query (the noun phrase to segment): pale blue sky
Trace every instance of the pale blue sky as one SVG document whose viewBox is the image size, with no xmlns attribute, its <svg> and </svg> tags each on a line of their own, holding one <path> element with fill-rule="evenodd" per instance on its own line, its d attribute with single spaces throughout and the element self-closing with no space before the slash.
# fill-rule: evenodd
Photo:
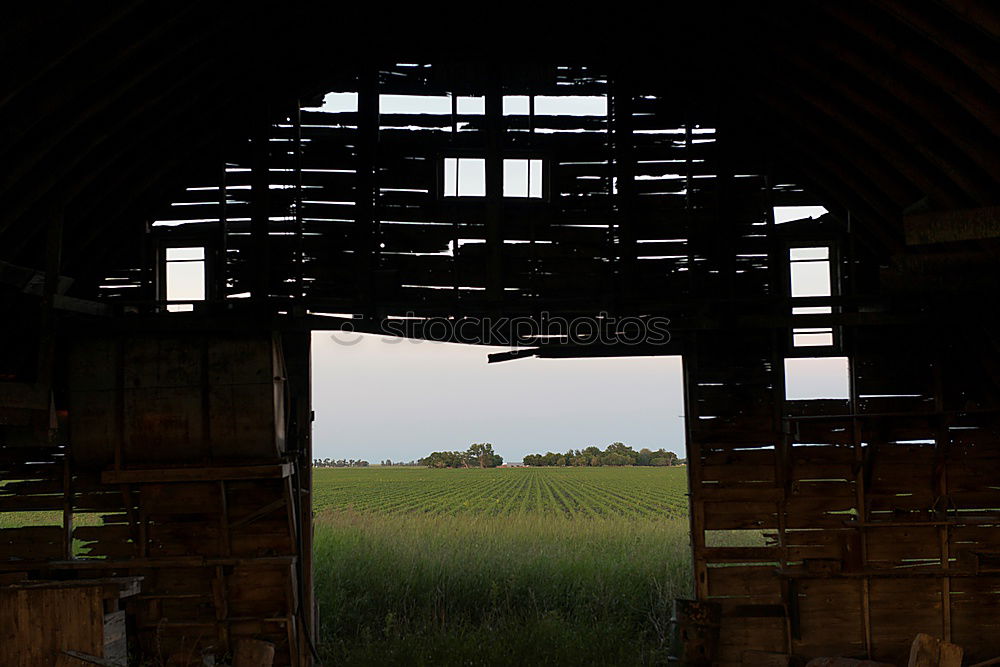
<svg viewBox="0 0 1000 667">
<path fill-rule="evenodd" d="M 370 461 L 418 459 L 431 451 L 466 449 L 472 442 L 491 442 L 506 461 L 520 461 L 525 454 L 605 445 L 618 440 L 635 447 L 666 448 L 684 456 L 682 375 L 680 357 L 653 357 L 606 359 L 522 359 L 488 365 L 486 356 L 499 348 L 404 340 L 317 331 L 313 338 L 314 457 L 319 458 L 362 458 Z M 332 337 L 356 343 L 349 345 L 335 343 Z"/>
</svg>

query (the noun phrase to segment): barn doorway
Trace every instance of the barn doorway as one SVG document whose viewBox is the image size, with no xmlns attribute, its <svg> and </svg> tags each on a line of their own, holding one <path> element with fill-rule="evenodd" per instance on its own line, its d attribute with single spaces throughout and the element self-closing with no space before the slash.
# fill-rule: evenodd
<svg viewBox="0 0 1000 667">
<path fill-rule="evenodd" d="M 314 577 L 320 612 L 320 644 L 329 659 L 349 664 L 357 660 L 416 660 L 422 655 L 434 664 L 461 664 L 465 660 L 593 663 L 596 650 L 603 665 L 666 657 L 672 601 L 692 591 L 687 513 L 683 382 L 681 357 L 527 359 L 489 364 L 486 357 L 508 349 L 318 331 L 312 339 L 314 549 Z M 485 443 L 499 459 L 482 468 L 471 448 Z"/>
</svg>

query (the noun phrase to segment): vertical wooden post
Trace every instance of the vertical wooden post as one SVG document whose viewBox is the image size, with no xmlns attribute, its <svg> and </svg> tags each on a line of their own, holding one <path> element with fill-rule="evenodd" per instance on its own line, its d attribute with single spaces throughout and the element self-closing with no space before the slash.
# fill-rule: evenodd
<svg viewBox="0 0 1000 667">
<path fill-rule="evenodd" d="M 459 216 L 451 214 L 452 222 L 451 226 L 452 232 L 452 252 L 451 261 L 453 286 L 452 295 L 454 300 L 453 305 L 456 312 L 460 311 L 461 297 L 461 292 L 460 288 L 462 284 L 459 260 L 461 234 Z M 458 94 L 451 94 L 451 126 L 449 136 L 449 144 L 456 144 L 459 130 L 458 121 Z M 435 194 L 443 198 L 444 188 L 444 163 L 442 159 L 435 167 L 437 175 L 437 190 Z"/>
<path fill-rule="evenodd" d="M 295 133 L 295 157 L 296 185 L 294 207 L 295 205 L 296 239 L 295 256 L 294 260 L 296 287 L 295 300 L 301 299 L 305 294 L 304 259 L 305 246 L 304 239 L 304 226 L 302 209 L 303 201 L 303 185 L 302 170 L 303 144 L 301 114 L 301 102 L 297 100 L 295 107 L 293 118 Z"/>
<path fill-rule="evenodd" d="M 230 524 L 227 491 L 227 485 L 223 479 L 218 482 L 221 503 L 220 522 L 220 553 L 224 556 L 230 556 L 232 546 L 229 526 Z"/>
<path fill-rule="evenodd" d="M 224 301 L 226 297 L 226 286 L 228 251 L 228 215 L 227 176 L 228 164 L 223 160 L 220 178 L 221 180 L 219 191 L 219 230 L 216 247 L 212 256 L 212 266 L 205 266 L 211 271 L 207 297 L 211 300 L 216 301 Z"/>
<path fill-rule="evenodd" d="M 375 273 L 378 263 L 378 226 L 376 206 L 376 179 L 377 159 L 376 154 L 379 135 L 379 106 L 378 73 L 376 69 L 365 67 L 359 77 L 358 112 L 358 134 L 356 172 L 357 184 L 355 204 L 355 218 L 358 284 L 359 288 L 357 296 L 363 305 L 366 317 L 375 317 L 376 292 Z"/>
<path fill-rule="evenodd" d="M 943 361 L 935 357 L 933 365 L 933 374 L 935 410 L 938 414 L 935 435 L 934 489 L 935 499 L 941 513 L 940 504 L 947 501 L 949 491 L 947 475 L 947 466 L 949 457 L 950 437 L 945 409 L 943 370 Z M 941 580 L 942 636 L 945 642 L 952 642 L 951 578 L 945 575 Z M 938 528 L 941 568 L 945 570 L 950 570 L 950 526 L 943 522 Z M 947 504 L 944 509 L 943 518 L 947 517 Z"/>
<path fill-rule="evenodd" d="M 868 519 L 867 503 L 865 489 L 867 483 L 865 472 L 865 452 L 863 451 L 861 422 L 859 418 L 859 409 L 857 379 L 857 346 L 853 337 L 849 336 L 844 342 L 844 348 L 852 350 L 848 356 L 849 370 L 849 410 L 851 417 L 851 441 L 854 452 L 854 463 L 855 499 L 858 527 L 858 542 L 861 567 L 867 569 L 868 565 L 867 523 Z M 862 606 L 861 613 L 862 632 L 868 659 L 873 659 L 873 647 L 870 596 L 871 581 L 869 576 L 863 576 L 860 581 Z"/>
<path fill-rule="evenodd" d="M 252 274 L 251 296 L 259 302 L 268 298 L 270 290 L 269 223 L 270 206 L 269 143 L 271 126 L 269 114 L 265 107 L 252 138 L 252 149 L 251 204 L 250 209 L 254 270 Z"/>
<path fill-rule="evenodd" d="M 114 468 L 119 471 L 124 464 L 125 438 L 126 440 L 125 420 L 125 336 L 116 336 L 115 341 L 115 385 L 116 389 L 114 398 L 115 402 L 115 410 L 114 427 L 116 435 L 114 442 L 115 446 L 114 453 Z"/>
<path fill-rule="evenodd" d="M 40 311 L 40 338 L 37 365 L 37 384 L 51 392 L 55 352 L 55 328 L 54 303 L 60 277 L 63 234 L 63 214 L 61 210 L 56 210 L 48 224 L 46 242 L 46 261 L 42 303 Z"/>
<path fill-rule="evenodd" d="M 229 173 L 229 165 L 223 160 L 222 165 L 222 183 L 219 187 L 219 243 L 218 268 L 215 273 L 215 280 L 216 288 L 215 297 L 221 301 L 226 298 L 226 268 L 229 258 L 228 248 L 229 244 L 229 192 L 227 184 Z"/>
<path fill-rule="evenodd" d="M 504 136 L 503 93 L 499 67 L 493 64 L 490 71 L 488 85 L 485 98 L 485 138 L 486 142 L 485 163 L 485 239 L 488 256 L 486 283 L 487 298 L 492 307 L 502 302 L 504 281 L 503 276 L 503 257 L 504 253 L 502 224 L 503 214 L 503 140 Z"/>
<path fill-rule="evenodd" d="M 214 576 L 212 583 L 213 604 L 215 612 L 217 638 L 223 651 L 227 651 L 230 643 L 229 632 L 228 607 L 228 593 L 225 572 L 223 566 L 215 566 L 214 571 Z"/>
<path fill-rule="evenodd" d="M 301 619 L 297 633 L 301 650 L 302 664 L 310 664 L 310 651 L 306 648 L 318 635 L 318 614 L 315 608 L 313 569 L 312 475 L 312 449 L 311 432 L 312 414 L 310 373 L 311 369 L 311 333 L 307 332 L 285 332 L 282 336 L 282 344 L 286 366 L 288 394 L 293 399 L 289 409 L 289 436 L 286 441 L 289 454 L 294 457 L 296 483 L 292 485 L 290 491 L 298 490 L 299 498 L 289 497 L 289 503 L 297 503 L 298 524 L 293 534 L 297 539 L 299 595 Z"/>
<path fill-rule="evenodd" d="M 720 295 L 724 298 L 731 298 L 735 297 L 737 240 L 739 236 L 738 225 L 739 210 L 736 204 L 737 198 L 735 194 L 734 154 L 728 124 L 728 107 L 723 107 L 720 111 L 720 121 L 716 131 L 715 145 L 717 153 L 716 195 L 717 215 L 716 224 L 719 228 L 715 235 L 714 257 L 713 261 L 720 274 Z"/>
<path fill-rule="evenodd" d="M 690 238 L 691 230 L 694 226 L 694 213 L 695 205 L 692 195 L 695 185 L 693 159 L 693 138 L 692 123 L 687 108 L 685 114 L 685 207 L 683 219 L 683 228 L 677 231 L 680 238 Z M 690 240 L 685 246 L 687 252 L 685 262 L 686 269 L 685 274 L 686 278 L 684 287 L 690 295 L 694 293 L 696 284 L 694 254 Z"/>
<path fill-rule="evenodd" d="M 57 210 L 49 222 L 46 241 L 46 261 L 42 303 L 40 311 L 40 337 L 37 364 L 37 385 L 45 389 L 50 401 L 50 420 L 48 424 L 49 429 L 56 427 L 52 389 L 55 360 L 55 323 L 54 302 L 60 277 L 63 236 L 63 214 L 61 210 Z M 62 530 L 61 536 L 63 557 L 72 559 L 72 494 L 71 483 L 72 477 L 69 461 L 69 452 L 66 450 L 63 465 L 62 485 L 63 489 Z M 50 430 L 45 441 L 48 442 L 52 439 Z"/>
<path fill-rule="evenodd" d="M 63 557 L 67 560 L 73 559 L 72 538 L 72 508 L 73 504 L 72 483 L 72 476 L 69 453 L 67 452 L 63 460 L 63 494 L 62 525 Z"/>
<path fill-rule="evenodd" d="M 704 560 L 705 539 L 704 522 L 704 503 L 701 497 L 701 450 L 698 431 L 696 427 L 698 420 L 697 384 L 698 372 L 698 337 L 695 333 L 693 337 L 693 344 L 686 348 L 683 357 L 684 397 L 685 412 L 687 464 L 690 509 L 689 516 L 692 553 L 692 563 L 695 585 L 695 598 L 704 600 L 708 593 L 707 569 Z"/>
<path fill-rule="evenodd" d="M 273 663 L 275 652 L 275 648 L 273 644 L 265 641 L 250 639 L 241 639 L 237 641 L 233 662 L 233 667 L 270 667 Z"/>
<path fill-rule="evenodd" d="M 636 252 L 636 236 L 634 220 L 635 178 L 635 159 L 633 143 L 633 91 L 626 73 L 620 70 L 614 80 L 612 90 L 614 161 L 614 173 L 617 185 L 617 194 L 615 198 L 617 213 L 615 217 L 617 229 L 617 275 L 615 299 L 619 303 L 630 298 L 635 278 Z"/>
<path fill-rule="evenodd" d="M 792 487 L 792 442 L 794 435 L 790 431 L 786 417 L 785 397 L 784 356 L 787 332 L 782 328 L 771 331 L 772 415 L 771 428 L 775 442 L 775 482 L 780 491 L 776 508 L 778 545 L 780 556 L 780 568 L 786 568 L 790 560 L 788 544 L 787 525 L 788 500 Z M 793 653 L 793 640 L 798 639 L 799 629 L 797 625 L 798 613 L 798 586 L 787 582 L 782 591 L 786 593 L 785 609 L 786 650 L 789 654 Z"/>
</svg>

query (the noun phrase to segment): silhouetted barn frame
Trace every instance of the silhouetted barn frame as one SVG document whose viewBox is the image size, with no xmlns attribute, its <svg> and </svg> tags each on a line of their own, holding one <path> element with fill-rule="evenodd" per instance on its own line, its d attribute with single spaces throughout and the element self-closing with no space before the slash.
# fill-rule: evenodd
<svg viewBox="0 0 1000 667">
<path fill-rule="evenodd" d="M 0 86 L 0 309 L 0 512 L 45 512 L 42 526 L 0 529 L 0 618 L 15 618 L 35 590 L 80 607 L 80 645 L 60 646 L 14 622 L 0 625 L 0 663 L 48 665 L 59 647 L 119 656 L 125 629 L 145 657 L 189 665 L 262 639 L 276 646 L 275 664 L 310 665 L 318 624 L 312 593 L 309 332 L 347 327 L 376 333 L 406 323 L 405 335 L 439 339 L 431 323 L 518 316 L 541 326 L 557 318 L 669 318 L 670 344 L 575 344 L 538 335 L 496 358 L 683 354 L 696 597 L 721 606 L 718 665 L 758 664 L 770 655 L 867 657 L 901 664 L 917 631 L 961 644 L 972 662 L 1000 655 L 1000 411 L 995 299 L 1000 228 L 1000 11 L 988 2 L 873 0 L 855 3 L 773 2 L 710 6 L 553 31 L 542 18 L 496 22 L 507 39 L 485 39 L 482 24 L 432 27 L 332 8 L 288 7 L 261 13 L 223 3 L 76 5 L 13 17 L 0 27 L 6 66 Z M 169 312 L 165 271 L 176 248 L 200 248 L 206 293 L 188 312 Z M 839 398 L 794 398 L 784 370 L 800 356 L 845 360 Z M 832 288 L 819 296 L 793 295 L 795 249 L 823 249 Z M 540 160 L 543 186 L 538 197 L 504 196 L 504 160 Z M 446 159 L 482 159 L 482 195 L 448 197 Z M 450 99 L 450 111 L 380 110 L 380 96 Z M 603 99 L 599 113 L 551 113 L 538 108 L 547 98 Z M 760 547 L 718 546 L 718 530 L 767 534 Z M 823 205 L 828 214 L 776 221 L 775 210 Z M 324 93 L 345 93 L 346 108 L 322 108 Z"/>
</svg>

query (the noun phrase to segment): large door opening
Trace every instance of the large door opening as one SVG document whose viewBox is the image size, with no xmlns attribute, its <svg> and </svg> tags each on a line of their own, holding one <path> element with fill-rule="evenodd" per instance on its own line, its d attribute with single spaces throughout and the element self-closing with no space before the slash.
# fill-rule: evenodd
<svg viewBox="0 0 1000 667">
<path fill-rule="evenodd" d="M 336 664 L 387 661 L 463 664 L 472 659 L 485 663 L 635 664 L 665 661 L 670 646 L 669 625 L 674 598 L 690 596 L 693 589 L 687 513 L 681 357 L 530 359 L 488 365 L 487 354 L 501 349 L 335 332 L 313 333 L 314 573 L 321 625 L 320 646 Z M 483 468 L 469 448 L 486 442 L 504 463 Z M 430 458 L 432 451 L 452 456 Z"/>
</svg>

